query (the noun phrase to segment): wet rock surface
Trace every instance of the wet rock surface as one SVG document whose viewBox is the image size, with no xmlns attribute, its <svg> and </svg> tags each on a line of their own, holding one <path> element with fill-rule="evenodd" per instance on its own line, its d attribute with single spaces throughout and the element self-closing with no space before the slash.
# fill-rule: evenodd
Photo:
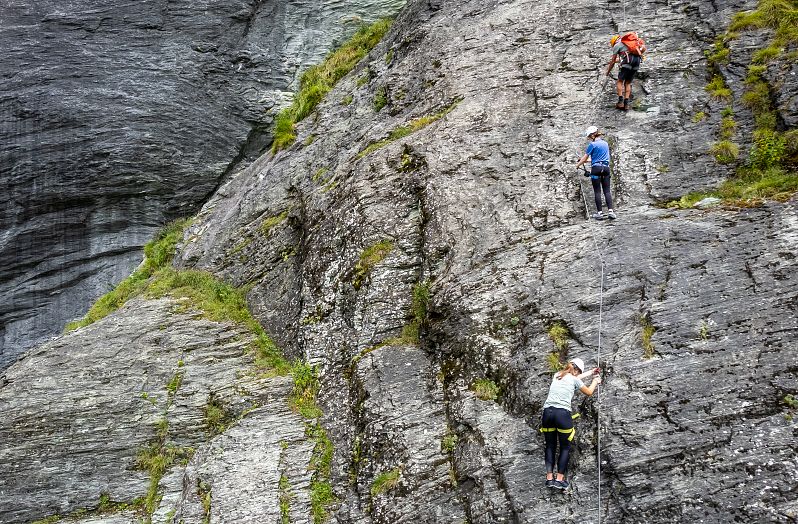
<svg viewBox="0 0 798 524">
<path fill-rule="evenodd" d="M 321 60 L 331 47 L 356 30 L 360 23 L 395 13 L 404 2 L 391 0 L 309 2 L 305 0 L 177 2 L 160 0 L 129 3 L 82 0 L 73 2 L 4 2 L 0 8 L 0 46 L 5 51 L 0 71 L 0 178 L 5 189 L 0 196 L 0 294 L 6 298 L 0 305 L 0 369 L 7 367 L 23 350 L 61 330 L 65 322 L 85 313 L 86 306 L 125 277 L 139 263 L 142 245 L 167 221 L 194 213 L 215 189 L 226 173 L 257 156 L 268 142 L 273 113 L 289 99 L 302 69 Z"/>
<path fill-rule="evenodd" d="M 669 210 L 656 206 L 661 200 L 714 185 L 732 172 L 707 155 L 724 107 L 704 93 L 708 74 L 702 53 L 736 13 L 754 3 L 654 3 L 610 4 L 596 17 L 596 4 L 462 1 L 409 3 L 381 45 L 330 93 L 316 114 L 299 125 L 296 145 L 272 158 L 265 155 L 224 184 L 204 207 L 187 234 L 176 265 L 207 270 L 244 289 L 253 312 L 287 353 L 320 366 L 323 423 L 332 441 L 333 523 L 468 522 L 795 522 L 798 467 L 794 454 L 797 381 L 798 221 L 797 199 L 754 207 Z M 278 469 L 289 464 L 302 487 L 309 449 L 296 423 L 278 423 L 279 404 L 266 404 L 196 452 L 186 468 L 184 487 L 164 476 L 164 518 L 173 507 L 191 523 L 205 511 L 192 489 L 204 478 L 217 479 L 219 493 L 229 493 L 227 472 L 269 480 L 247 492 L 264 506 L 238 506 L 236 515 L 277 519 Z M 601 364 L 604 380 L 599 396 L 574 398 L 577 431 L 569 470 L 570 490 L 564 493 L 545 489 L 540 414 L 552 373 L 550 354 Z M 635 107 L 626 114 L 614 110 L 614 95 L 597 73 L 607 59 L 606 36 L 631 23 L 648 38 L 652 51 L 635 90 Z M 617 221 L 586 222 L 583 195 L 593 196 L 572 168 L 585 145 L 580 132 L 593 123 L 605 131 L 611 146 Z M 226 496 L 210 500 L 211 521 L 222 521 L 230 503 Z M 556 322 L 568 328 L 567 340 L 558 348 L 548 333 Z M 495 399 L 475 392 L 477 380 L 495 383 Z M 276 430 L 294 454 L 274 451 Z M 303 502 L 291 519 L 309 518 Z M 253 441 L 273 443 L 268 449 L 252 451 Z M 741 130 L 754 121 L 740 110 Z M 32 356 L 8 370 L 15 374 Z"/>
</svg>

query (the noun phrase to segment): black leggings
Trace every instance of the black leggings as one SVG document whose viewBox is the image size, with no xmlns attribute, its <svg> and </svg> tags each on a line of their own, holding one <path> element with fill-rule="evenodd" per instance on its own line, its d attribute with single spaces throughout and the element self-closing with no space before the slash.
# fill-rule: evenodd
<svg viewBox="0 0 798 524">
<path fill-rule="evenodd" d="M 603 190 L 606 203 L 608 209 L 613 209 L 613 204 L 610 189 L 610 185 L 611 179 L 609 166 L 593 165 L 591 171 L 591 181 L 594 192 L 595 203 L 597 211 L 602 211 L 601 194 Z"/>
<path fill-rule="evenodd" d="M 558 439 L 560 446 L 560 452 L 559 459 L 557 463 L 557 472 L 564 475 L 566 474 L 569 460 L 571 432 L 556 431 L 559 430 L 572 430 L 573 426 L 573 421 L 571 411 L 561 408 L 549 407 L 544 409 L 543 413 L 542 426 L 543 430 L 554 428 L 558 429 L 554 431 L 544 431 L 546 447 L 545 450 L 545 463 L 547 473 L 553 472 Z"/>
</svg>

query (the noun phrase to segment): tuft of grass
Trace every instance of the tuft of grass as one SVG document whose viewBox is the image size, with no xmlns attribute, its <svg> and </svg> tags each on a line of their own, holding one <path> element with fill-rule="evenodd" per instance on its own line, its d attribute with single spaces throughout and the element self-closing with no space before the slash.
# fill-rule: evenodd
<svg viewBox="0 0 798 524">
<path fill-rule="evenodd" d="M 301 77 L 299 89 L 294 98 L 291 106 L 281 111 L 275 119 L 274 138 L 271 152 L 275 153 L 290 146 L 296 140 L 295 125 L 312 113 L 323 98 L 334 86 L 342 78 L 353 69 L 362 58 L 377 45 L 392 24 L 390 19 L 381 19 L 369 26 L 363 26 L 346 42 L 339 48 L 328 55 L 322 63 L 308 68 Z"/>
<path fill-rule="evenodd" d="M 306 435 L 316 442 L 312 454 L 309 467 L 313 472 L 310 488 L 311 511 L 314 524 L 322 524 L 329 519 L 329 507 L 337 501 L 332 489 L 330 478 L 331 466 L 334 448 L 325 431 L 319 423 L 306 425 Z"/>
<path fill-rule="evenodd" d="M 718 163 L 723 164 L 728 164 L 733 163 L 739 158 L 739 146 L 736 144 L 728 140 L 722 140 L 712 145 L 709 151 Z"/>
<path fill-rule="evenodd" d="M 350 95 L 346 95 L 341 101 L 341 104 L 345 106 L 347 106 L 351 104 L 353 100 L 353 95 L 349 94 Z"/>
<path fill-rule="evenodd" d="M 748 66 L 748 73 L 744 81 L 744 83 L 748 85 L 752 85 L 760 81 L 764 81 L 764 75 L 767 70 L 767 67 L 762 65 L 752 65 L 754 64 Z"/>
<path fill-rule="evenodd" d="M 235 418 L 234 414 L 230 412 L 217 396 L 211 393 L 203 409 L 204 418 L 206 430 L 210 436 L 214 436 L 223 433 Z"/>
<path fill-rule="evenodd" d="M 299 413 L 304 419 L 316 419 L 322 416 L 322 412 L 317 403 L 317 395 L 320 387 L 316 367 L 301 361 L 295 361 L 291 369 L 291 374 L 294 380 L 294 384 L 292 392 L 289 398 L 289 404 L 294 411 Z"/>
<path fill-rule="evenodd" d="M 729 27 L 729 31 L 734 31 L 734 32 L 751 29 L 765 27 L 765 20 L 761 13 L 757 11 L 753 11 L 751 12 L 738 13 L 733 16 L 732 21 Z"/>
<path fill-rule="evenodd" d="M 738 125 L 733 117 L 724 117 L 721 122 L 721 126 L 720 137 L 725 140 L 729 139 L 733 136 L 736 131 Z"/>
<path fill-rule="evenodd" d="M 566 324 L 561 320 L 557 320 L 551 324 L 548 330 L 548 334 L 554 344 L 561 353 L 563 353 L 567 351 L 569 344 L 570 336 L 570 332 Z"/>
<path fill-rule="evenodd" d="M 654 334 L 656 330 L 648 316 L 642 316 L 640 319 L 640 324 L 642 328 L 642 343 L 644 351 L 644 356 L 647 360 L 654 356 L 654 346 L 652 340 Z"/>
<path fill-rule="evenodd" d="M 758 81 L 749 84 L 749 87 L 740 100 L 744 103 L 743 104 L 750 108 L 754 114 L 769 111 L 771 107 L 770 89 L 765 81 Z"/>
<path fill-rule="evenodd" d="M 359 153 L 356 158 L 359 159 L 390 144 L 395 141 L 410 135 L 424 128 L 442 118 L 451 112 L 459 103 L 462 99 L 457 99 L 448 106 L 440 111 L 436 113 L 415 119 L 402 126 L 396 128 L 390 132 L 387 138 L 371 143 Z"/>
<path fill-rule="evenodd" d="M 769 47 L 755 51 L 752 55 L 752 62 L 756 64 L 765 64 L 778 57 L 782 52 L 783 48 L 772 45 Z"/>
<path fill-rule="evenodd" d="M 191 219 L 180 219 L 169 224 L 156 234 L 155 238 L 144 246 L 144 261 L 140 268 L 120 283 L 115 288 L 98 299 L 82 319 L 66 324 L 65 333 L 91 324 L 117 310 L 131 298 L 141 294 L 146 287 L 148 279 L 160 270 L 170 264 L 175 254 L 177 244 L 182 238 L 184 230 L 191 223 Z"/>
<path fill-rule="evenodd" d="M 444 436 L 441 441 L 441 449 L 443 453 L 450 454 L 454 451 L 457 445 L 458 441 L 458 436 L 454 433 L 448 432 Z"/>
<path fill-rule="evenodd" d="M 694 115 L 692 119 L 693 123 L 698 123 L 702 121 L 707 118 L 707 114 L 703 111 L 699 111 Z"/>
<path fill-rule="evenodd" d="M 202 524 L 210 524 L 210 513 L 212 502 L 212 489 L 211 485 L 204 481 L 198 480 L 197 483 L 197 495 L 203 507 L 203 517 Z"/>
<path fill-rule="evenodd" d="M 259 227 L 259 231 L 264 235 L 269 235 L 275 227 L 281 224 L 287 219 L 290 210 L 284 210 L 284 211 L 276 215 L 271 216 L 263 220 Z"/>
<path fill-rule="evenodd" d="M 709 339 L 709 322 L 704 318 L 699 325 L 698 334 L 700 339 L 705 341 Z"/>
<path fill-rule="evenodd" d="M 394 247 L 392 241 L 384 239 L 370 246 L 363 251 L 354 269 L 353 285 L 355 289 L 359 289 L 368 277 L 374 267 L 387 257 Z"/>
<path fill-rule="evenodd" d="M 740 168 L 735 176 L 725 181 L 715 190 L 690 193 L 678 199 L 667 203 L 665 207 L 686 209 L 691 207 L 697 202 L 707 197 L 718 197 L 728 205 L 747 207 L 760 204 L 763 199 L 770 199 L 783 202 L 789 199 L 798 189 L 798 174 L 789 172 L 781 168 L 773 168 L 765 170 L 760 170 L 749 168 Z"/>
<path fill-rule="evenodd" d="M 798 399 L 796 399 L 792 394 L 788 394 L 784 396 L 783 401 L 787 406 L 794 409 L 798 408 Z"/>
<path fill-rule="evenodd" d="M 290 490 L 290 483 L 288 477 L 282 472 L 278 482 L 280 515 L 281 515 L 280 524 L 290 524 L 290 506 L 293 496 Z"/>
<path fill-rule="evenodd" d="M 563 364 L 558 353 L 554 352 L 547 355 L 547 365 L 549 370 L 553 372 L 559 371 L 563 368 Z"/>
<path fill-rule="evenodd" d="M 376 476 L 372 484 L 370 492 L 372 497 L 374 497 L 387 492 L 393 489 L 398 485 L 401 474 L 401 469 L 397 467 L 381 473 Z"/>
<path fill-rule="evenodd" d="M 723 79 L 723 77 L 718 74 L 714 76 L 705 89 L 710 95 L 712 97 L 718 100 L 729 100 L 732 96 L 732 92 L 726 85 Z"/>
<path fill-rule="evenodd" d="M 383 86 L 377 89 L 373 101 L 373 107 L 376 113 L 378 112 L 387 105 L 388 101 L 387 93 L 387 89 Z"/>
<path fill-rule="evenodd" d="M 721 36 L 716 39 L 711 49 L 704 52 L 708 62 L 711 66 L 715 66 L 718 64 L 725 64 L 729 62 L 730 58 L 730 50 L 726 45 L 725 39 Z"/>
<path fill-rule="evenodd" d="M 478 379 L 472 384 L 471 389 L 479 399 L 487 401 L 495 401 L 498 397 L 500 389 L 491 379 Z"/>
</svg>

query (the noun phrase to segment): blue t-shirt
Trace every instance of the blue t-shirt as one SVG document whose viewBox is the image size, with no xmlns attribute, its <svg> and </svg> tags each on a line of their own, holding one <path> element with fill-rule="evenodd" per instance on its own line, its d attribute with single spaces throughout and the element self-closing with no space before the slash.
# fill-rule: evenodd
<svg viewBox="0 0 798 524">
<path fill-rule="evenodd" d="M 604 165 L 608 166 L 610 161 L 610 156 L 608 144 L 600 138 L 597 138 L 587 146 L 586 153 L 591 159 L 591 165 Z"/>
</svg>

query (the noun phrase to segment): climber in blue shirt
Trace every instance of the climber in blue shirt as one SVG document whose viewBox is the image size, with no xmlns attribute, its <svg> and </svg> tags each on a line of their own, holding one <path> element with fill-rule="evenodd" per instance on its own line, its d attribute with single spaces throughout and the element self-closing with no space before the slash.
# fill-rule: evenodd
<svg viewBox="0 0 798 524">
<path fill-rule="evenodd" d="M 585 153 L 576 165 L 578 169 L 590 159 L 591 167 L 590 176 L 594 193 L 594 197 L 597 211 L 591 216 L 595 219 L 603 220 L 605 216 L 602 211 L 601 193 L 603 192 L 608 210 L 607 215 L 610 219 L 615 219 L 616 215 L 613 209 L 613 203 L 610 188 L 611 175 L 609 166 L 610 160 L 610 155 L 608 143 L 599 137 L 603 136 L 595 126 L 590 126 L 585 132 L 585 136 L 590 140 Z"/>
</svg>

